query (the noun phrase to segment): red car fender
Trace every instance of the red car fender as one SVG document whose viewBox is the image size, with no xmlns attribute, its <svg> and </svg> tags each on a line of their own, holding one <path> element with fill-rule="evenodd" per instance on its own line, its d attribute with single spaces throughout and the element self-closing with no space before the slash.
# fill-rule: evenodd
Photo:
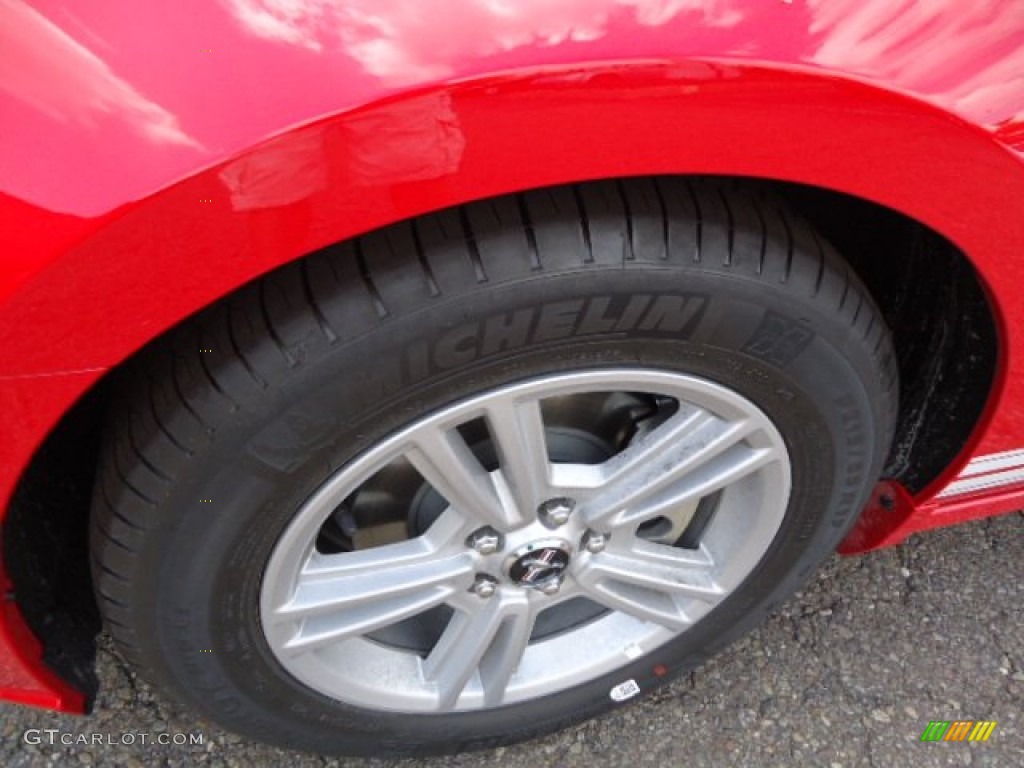
<svg viewBox="0 0 1024 768">
<path fill-rule="evenodd" d="M 0 445 L 0 498 L 6 503 L 31 454 L 76 399 L 110 369 L 167 328 L 260 274 L 318 248 L 399 220 L 467 201 L 533 187 L 606 177 L 660 174 L 723 174 L 792 181 L 844 192 L 896 209 L 945 235 L 971 258 L 992 296 L 1002 347 L 1000 372 L 986 416 L 956 463 L 917 499 L 900 501 L 901 517 L 883 522 L 884 534 L 859 539 L 877 544 L 928 520 L 929 526 L 992 512 L 981 503 L 944 506 L 929 502 L 975 456 L 1009 451 L 1024 442 L 1024 379 L 1017 372 L 1024 314 L 1018 246 L 1024 242 L 1024 88 L 1004 86 L 1021 67 L 1022 25 L 1013 2 L 989 2 L 989 30 L 1009 23 L 1009 34 L 983 45 L 966 32 L 948 32 L 950 19 L 967 8 L 951 1 L 901 42 L 923 54 L 937 25 L 957 66 L 915 83 L 897 64 L 914 59 L 896 43 L 867 65 L 850 52 L 865 40 L 852 33 L 871 8 L 881 29 L 901 21 L 877 3 L 820 0 L 799 6 L 814 18 L 752 1 L 688 3 L 680 15 L 644 25 L 638 0 L 608 14 L 605 35 L 592 44 L 555 30 L 547 47 L 536 36 L 503 52 L 460 46 L 457 30 L 450 60 L 436 65 L 420 45 L 409 50 L 416 78 L 361 69 L 349 90 L 332 97 L 322 83 L 308 83 L 302 93 L 257 94 L 259 75 L 269 77 L 265 43 L 228 25 L 222 7 L 185 7 L 168 18 L 167 40 L 192 45 L 179 53 L 189 74 L 203 71 L 194 57 L 234 55 L 255 74 L 236 78 L 239 90 L 257 102 L 246 125 L 247 113 L 221 72 L 209 88 L 171 71 L 159 79 L 153 67 L 174 60 L 147 27 L 118 61 L 139 64 L 138 84 L 129 83 L 82 43 L 60 42 L 67 63 L 88 69 L 78 86 L 134 116 L 104 140 L 74 115 L 46 115 L 68 100 L 98 125 L 114 119 L 65 84 L 66 72 L 47 68 L 19 48 L 38 89 L 10 87 L 12 72 L 0 68 L 0 113 L 13 132 L 0 167 L 0 249 L 14 256 L 0 270 L 0 407 L 7 433 Z M 0 695 L 74 710 L 82 700 L 40 665 L 38 648 L 10 602 L 0 625 Z M 63 31 L 49 15 L 14 0 L 0 0 L 0 12 L 54 46 Z M 15 151 L 42 140 L 51 143 L 62 168 Z M 272 61 L 306 72 L 302 49 L 315 35 Z M 756 55 L 739 47 L 753 27 L 771 44 Z M 147 80 L 179 109 L 155 107 L 141 84 Z M 208 48 L 193 31 L 207 21 L 222 33 Z M 833 56 L 810 64 L 802 52 L 810 39 Z M 745 25 L 724 26 L 731 8 L 750 14 Z M 117 21 L 104 20 L 122 44 L 130 38 Z M 555 3 L 563 16 L 588 3 Z M 401 2 L 383 3 L 382 14 L 403 12 Z M 696 31 L 680 42 L 682 20 Z M 527 3 L 539 25 L 545 9 Z M 320 61 L 342 60 L 326 51 Z M 94 179 L 85 175 L 101 159 Z"/>
<path fill-rule="evenodd" d="M 1015 245 L 1024 235 L 1015 202 L 1024 191 L 1024 164 L 991 136 L 927 104 L 863 84 L 817 73 L 713 62 L 660 62 L 591 66 L 498 75 L 398 97 L 290 131 L 139 202 L 125 206 L 82 241 L 62 251 L 26 280 L 20 280 L 0 307 L 0 343 L 4 398 L 19 415 L 4 450 L 4 466 L 16 466 L 78 393 L 157 334 L 254 277 L 313 250 L 391 222 L 466 201 L 527 188 L 594 178 L 650 174 L 711 173 L 783 179 L 842 191 L 894 208 L 938 230 L 970 255 L 989 288 L 1001 321 L 1020 316 Z M 1015 444 L 1021 421 L 1004 408 L 980 437 L 979 452 L 995 452 Z M 1000 322 L 1007 355 L 1015 346 L 1014 322 Z M 3 473 L 0 489 L 9 494 L 15 473 Z M 1022 387 L 1010 377 L 1008 399 Z"/>
</svg>

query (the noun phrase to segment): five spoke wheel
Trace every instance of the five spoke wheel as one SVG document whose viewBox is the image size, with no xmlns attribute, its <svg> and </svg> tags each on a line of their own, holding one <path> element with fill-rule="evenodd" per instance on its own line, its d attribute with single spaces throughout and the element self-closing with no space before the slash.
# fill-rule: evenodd
<svg viewBox="0 0 1024 768">
<path fill-rule="evenodd" d="M 275 548 L 264 576 L 261 597 L 262 624 L 272 652 L 293 677 L 335 699 L 394 711 L 441 712 L 491 707 L 550 694 L 608 673 L 684 632 L 733 591 L 760 561 L 780 526 L 790 493 L 790 462 L 781 434 L 755 405 L 731 390 L 697 377 L 664 371 L 617 369 L 554 375 L 504 387 L 449 406 L 413 424 L 337 471 L 302 507 Z"/>
</svg>

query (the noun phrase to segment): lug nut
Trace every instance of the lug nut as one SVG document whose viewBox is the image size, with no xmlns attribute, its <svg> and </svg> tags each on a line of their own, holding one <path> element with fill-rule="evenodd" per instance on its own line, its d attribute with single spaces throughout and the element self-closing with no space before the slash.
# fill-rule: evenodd
<svg viewBox="0 0 1024 768">
<path fill-rule="evenodd" d="M 575 501 L 570 498 L 559 497 L 548 500 L 541 504 L 538 509 L 538 517 L 542 524 L 551 529 L 557 528 L 567 523 L 572 513 L 575 506 Z"/>
<path fill-rule="evenodd" d="M 487 599 L 493 596 L 497 589 L 497 581 L 493 578 L 483 574 L 478 574 L 470 590 L 472 592 L 482 599 Z"/>
<path fill-rule="evenodd" d="M 490 527 L 485 527 L 476 531 L 467 538 L 467 545 L 483 555 L 489 555 L 499 551 L 503 547 L 504 543 L 502 535 Z"/>
<path fill-rule="evenodd" d="M 607 538 L 605 534 L 600 533 L 590 530 L 583 536 L 582 547 L 591 553 L 599 553 L 605 549 L 607 542 Z"/>
</svg>

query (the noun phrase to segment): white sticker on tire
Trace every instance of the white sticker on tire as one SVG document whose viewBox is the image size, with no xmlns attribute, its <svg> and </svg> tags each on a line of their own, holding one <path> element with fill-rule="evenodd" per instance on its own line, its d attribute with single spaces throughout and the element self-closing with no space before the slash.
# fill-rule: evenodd
<svg viewBox="0 0 1024 768">
<path fill-rule="evenodd" d="M 622 683 L 613 687 L 610 691 L 610 695 L 611 699 L 617 702 L 621 702 L 629 699 L 640 693 L 640 688 L 634 679 L 630 679 Z"/>
</svg>

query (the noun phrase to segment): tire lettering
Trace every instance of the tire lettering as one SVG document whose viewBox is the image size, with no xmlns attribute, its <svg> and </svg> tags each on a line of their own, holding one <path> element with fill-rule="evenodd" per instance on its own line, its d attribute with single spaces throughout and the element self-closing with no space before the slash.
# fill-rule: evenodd
<svg viewBox="0 0 1024 768">
<path fill-rule="evenodd" d="M 639 330 L 654 330 L 677 333 L 682 331 L 700 312 L 705 302 L 702 297 L 659 296 L 638 324 Z"/>
<path fill-rule="evenodd" d="M 371 364 L 369 375 L 380 388 L 389 392 L 397 387 L 395 375 L 404 374 L 406 382 L 422 381 L 439 372 L 465 365 L 477 359 L 515 350 L 536 343 L 581 336 L 628 332 L 634 329 L 685 338 L 691 335 L 707 304 L 707 297 L 696 295 L 635 295 L 631 296 L 599 296 L 588 299 L 571 299 L 489 316 L 477 322 L 470 322 L 449 328 L 432 344 L 424 339 L 416 340 L 406 348 L 401 372 L 392 370 L 386 361 L 378 360 Z"/>
<path fill-rule="evenodd" d="M 640 295 L 631 297 L 628 304 L 619 320 L 616 324 L 614 330 L 619 332 L 632 330 L 635 326 L 640 316 L 650 303 L 652 297 L 644 295 Z"/>
<path fill-rule="evenodd" d="M 583 300 L 573 300 L 542 305 L 538 322 L 533 335 L 534 341 L 548 341 L 568 337 L 572 334 L 579 312 L 583 305 Z"/>
<path fill-rule="evenodd" d="M 488 356 L 505 350 L 524 346 L 528 340 L 535 310 L 529 309 L 523 309 L 512 313 L 494 316 L 487 318 L 484 325 L 483 341 L 480 350 L 481 356 Z"/>
<path fill-rule="evenodd" d="M 582 318 L 578 327 L 578 334 L 584 335 L 612 332 L 620 318 L 616 315 L 609 316 L 607 311 L 612 302 L 611 297 L 598 297 L 588 301 Z"/>
<path fill-rule="evenodd" d="M 477 357 L 477 350 L 476 346 L 479 336 L 479 324 L 472 324 L 451 329 L 441 336 L 434 348 L 434 360 L 437 367 L 443 370 L 453 368 L 470 362 Z"/>
</svg>

